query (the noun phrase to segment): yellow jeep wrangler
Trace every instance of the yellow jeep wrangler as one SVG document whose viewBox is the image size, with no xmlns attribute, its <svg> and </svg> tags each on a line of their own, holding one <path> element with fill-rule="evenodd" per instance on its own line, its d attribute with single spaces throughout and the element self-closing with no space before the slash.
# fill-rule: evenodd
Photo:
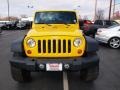
<svg viewBox="0 0 120 90">
<path fill-rule="evenodd" d="M 98 76 L 99 72 L 99 59 L 96 53 L 98 50 L 98 43 L 93 39 L 89 37 L 86 37 L 79 28 L 79 23 L 77 15 L 75 11 L 37 11 L 35 14 L 33 23 L 32 28 L 25 36 L 14 41 L 11 46 L 11 50 L 13 53 L 13 58 L 10 62 L 11 68 L 11 72 L 13 79 L 19 82 L 25 82 L 30 80 L 31 76 L 30 72 L 41 71 L 80 71 L 80 78 L 83 80 L 87 81 L 91 81 L 95 80 Z"/>
</svg>

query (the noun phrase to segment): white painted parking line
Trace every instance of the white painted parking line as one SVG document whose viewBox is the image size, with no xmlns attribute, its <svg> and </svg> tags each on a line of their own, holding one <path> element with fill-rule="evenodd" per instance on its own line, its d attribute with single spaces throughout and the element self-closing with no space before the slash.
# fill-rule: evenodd
<svg viewBox="0 0 120 90">
<path fill-rule="evenodd" d="M 67 73 L 65 72 L 63 72 L 63 90 L 69 90 L 68 82 Z"/>
</svg>

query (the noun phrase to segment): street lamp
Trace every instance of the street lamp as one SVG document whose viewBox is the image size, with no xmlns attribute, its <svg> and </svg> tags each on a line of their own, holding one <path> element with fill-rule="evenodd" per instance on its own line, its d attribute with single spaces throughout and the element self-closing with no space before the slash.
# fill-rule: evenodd
<svg viewBox="0 0 120 90">
<path fill-rule="evenodd" d="M 96 16 L 97 8 L 97 0 L 95 0 L 95 11 L 94 16 L 94 20 L 96 20 Z"/>
<path fill-rule="evenodd" d="M 115 6 L 116 1 L 114 0 L 113 9 L 113 16 L 114 18 Z"/>
<path fill-rule="evenodd" d="M 111 18 L 111 14 L 112 4 L 112 0 L 110 0 L 110 4 L 109 11 L 109 21 Z"/>
<path fill-rule="evenodd" d="M 9 8 L 10 7 L 9 4 L 9 0 L 7 0 L 8 12 L 8 19 L 10 22 L 10 18 L 9 11 L 10 11 Z"/>
</svg>

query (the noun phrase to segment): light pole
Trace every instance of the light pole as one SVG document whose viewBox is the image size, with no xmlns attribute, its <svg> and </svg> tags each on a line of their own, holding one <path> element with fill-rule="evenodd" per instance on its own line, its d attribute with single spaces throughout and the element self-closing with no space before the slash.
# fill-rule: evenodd
<svg viewBox="0 0 120 90">
<path fill-rule="evenodd" d="M 96 20 L 96 16 L 97 8 L 97 0 L 95 0 L 95 9 L 94 16 L 94 20 Z"/>
<path fill-rule="evenodd" d="M 113 19 L 114 17 L 115 9 L 115 5 L 116 1 L 114 0 L 113 11 Z"/>
<path fill-rule="evenodd" d="M 111 14 L 112 4 L 112 0 L 110 0 L 110 4 L 109 11 L 109 21 L 111 18 Z"/>
<path fill-rule="evenodd" d="M 9 4 L 9 0 L 7 0 L 8 12 L 8 19 L 10 22 L 10 18 L 9 11 L 10 11 L 9 8 L 10 7 Z"/>
</svg>

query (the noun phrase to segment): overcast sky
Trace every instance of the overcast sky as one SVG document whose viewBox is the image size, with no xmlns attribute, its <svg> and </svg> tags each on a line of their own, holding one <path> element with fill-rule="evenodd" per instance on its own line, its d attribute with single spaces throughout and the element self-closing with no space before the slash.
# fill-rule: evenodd
<svg viewBox="0 0 120 90">
<path fill-rule="evenodd" d="M 54 10 L 55 9 L 68 9 L 72 10 L 75 9 L 79 10 L 79 12 L 82 17 L 84 16 L 88 16 L 90 19 L 94 17 L 94 8 L 95 0 L 9 0 L 10 4 L 10 15 L 13 16 L 19 16 L 23 14 L 25 14 L 29 16 L 32 16 L 34 11 L 39 10 L 50 9 Z M 111 0 L 98 0 L 98 4 L 97 8 L 99 9 L 103 9 L 105 12 L 106 16 L 108 15 L 109 5 L 109 1 Z M 0 0 L 0 16 L 7 16 L 7 0 Z M 116 8 L 116 10 L 119 10 L 120 9 L 120 5 L 117 5 Z M 120 3 L 120 0 L 116 0 L 116 3 Z M 28 8 L 28 6 L 32 7 L 33 8 Z M 79 6 L 81 7 L 78 7 Z"/>
</svg>

